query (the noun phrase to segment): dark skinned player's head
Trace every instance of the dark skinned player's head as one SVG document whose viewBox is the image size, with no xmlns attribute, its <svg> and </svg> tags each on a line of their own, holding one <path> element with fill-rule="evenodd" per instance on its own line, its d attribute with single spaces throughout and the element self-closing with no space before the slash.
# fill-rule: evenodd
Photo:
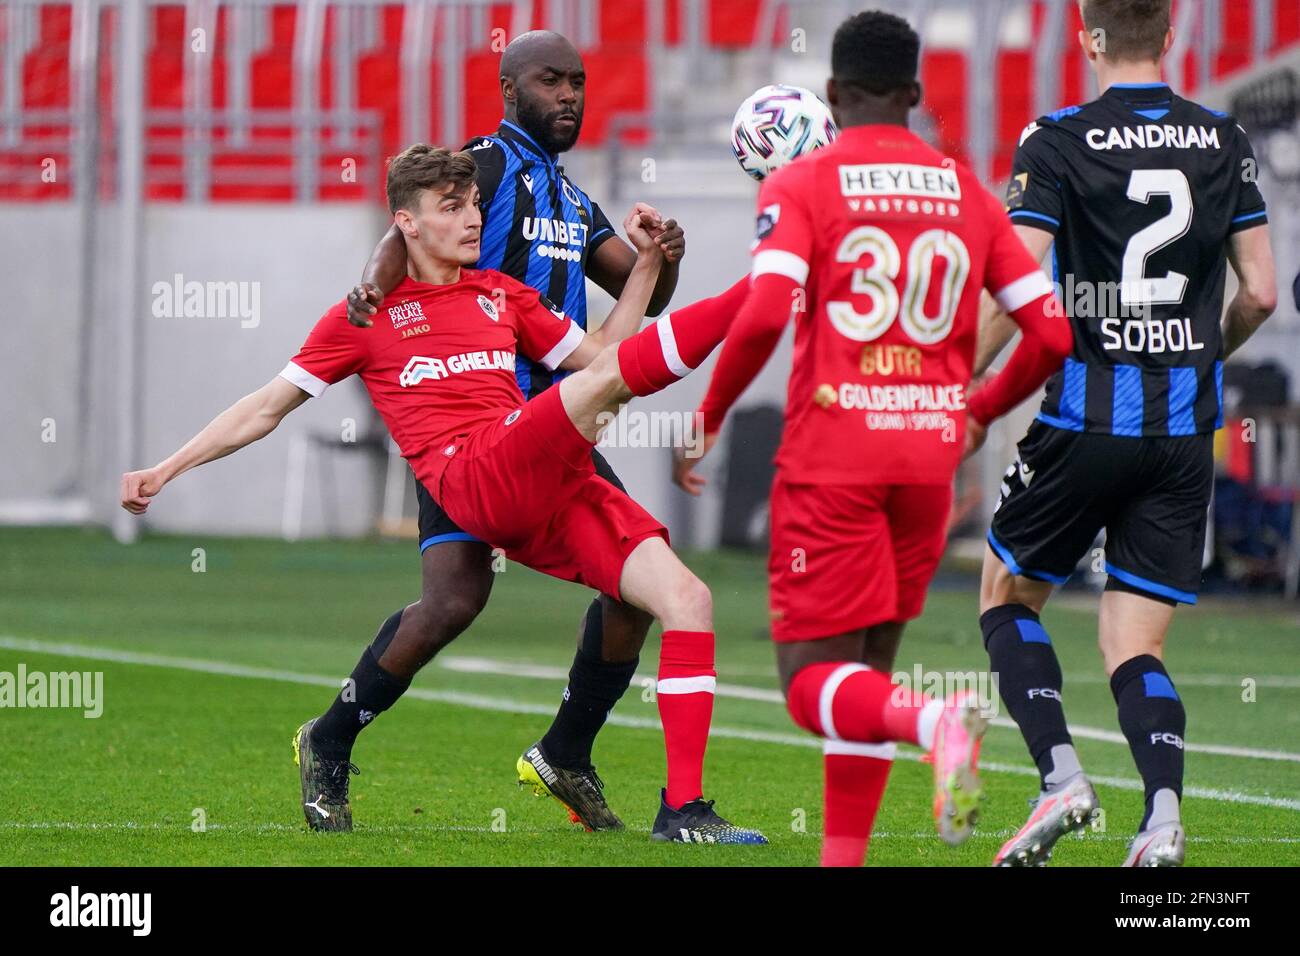
<svg viewBox="0 0 1300 956">
<path fill-rule="evenodd" d="M 525 33 L 514 39 L 504 51 L 500 65 L 500 80 L 506 118 L 521 127 L 548 153 L 557 154 L 571 149 L 579 135 L 584 111 L 586 75 L 580 54 L 568 39 L 554 32 L 538 30 Z"/>
<path fill-rule="evenodd" d="M 882 11 L 868 11 L 851 16 L 839 26 L 833 38 L 831 59 L 832 75 L 827 85 L 827 98 L 840 127 L 876 123 L 906 123 L 907 113 L 919 103 L 921 92 L 917 78 L 920 42 L 919 36 L 904 19 Z"/>
</svg>

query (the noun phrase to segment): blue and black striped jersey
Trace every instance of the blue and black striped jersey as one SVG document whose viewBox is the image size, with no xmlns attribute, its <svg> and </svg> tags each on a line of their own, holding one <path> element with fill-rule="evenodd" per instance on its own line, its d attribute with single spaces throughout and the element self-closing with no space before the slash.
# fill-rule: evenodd
<svg viewBox="0 0 1300 956">
<path fill-rule="evenodd" d="M 521 127 L 504 120 L 495 134 L 473 139 L 464 146 L 476 161 L 483 216 L 480 255 L 475 268 L 498 270 L 535 288 L 585 330 L 587 318 L 585 271 L 591 254 L 603 242 L 616 234 L 600 207 L 568 179 L 554 157 L 546 153 Z M 532 398 L 566 373 L 554 373 L 520 355 L 517 364 L 517 378 L 524 395 Z"/>
<path fill-rule="evenodd" d="M 1257 185 L 1255 159 L 1246 134 L 1231 117 L 1179 97 L 1165 84 L 1116 84 L 1091 103 L 1060 110 L 1031 123 L 1021 135 L 1005 202 L 1012 222 L 1053 233 L 1054 280 L 1074 328 L 1074 353 L 1049 383 L 1039 419 L 1058 428 L 1136 437 L 1209 433 L 1222 425 L 1222 358 L 1221 322 L 1226 272 L 1226 239 L 1235 232 L 1267 223 L 1264 201 Z"/>
</svg>

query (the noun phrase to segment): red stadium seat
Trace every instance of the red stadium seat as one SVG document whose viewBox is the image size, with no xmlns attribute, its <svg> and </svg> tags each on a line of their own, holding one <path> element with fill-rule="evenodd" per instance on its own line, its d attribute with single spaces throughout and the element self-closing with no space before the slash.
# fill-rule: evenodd
<svg viewBox="0 0 1300 956">
<path fill-rule="evenodd" d="M 291 111 L 295 105 L 294 46 L 298 7 L 282 2 L 259 8 L 264 20 L 261 45 L 247 67 L 254 126 L 248 148 L 236 149 L 224 127 L 213 130 L 213 170 L 233 177 L 213 188 L 213 199 L 290 199 L 297 143 L 292 121 L 257 122 L 258 111 Z M 404 145 L 402 50 L 405 6 L 395 0 L 375 8 L 374 45 L 359 56 L 355 65 L 356 107 L 379 116 L 378 144 L 344 150 L 335 129 L 321 132 L 320 199 L 371 199 L 383 192 L 384 163 L 358 170 L 360 183 L 344 183 L 333 173 L 351 152 L 389 157 Z M 615 116 L 645 111 L 651 95 L 647 46 L 654 6 L 646 0 L 599 0 L 598 32 L 594 47 L 584 52 L 592 90 L 582 136 L 584 147 L 607 143 Z M 73 22 L 71 3 L 53 3 L 39 8 L 38 42 L 23 55 L 21 100 L 24 109 L 70 109 L 70 40 Z M 183 108 L 190 33 L 183 2 L 148 7 L 150 42 L 145 63 L 147 108 L 173 111 Z M 934 48 L 923 55 L 921 69 L 926 109 L 935 121 L 940 149 L 964 161 L 972 117 L 967 117 L 966 52 Z M 487 36 L 465 53 L 463 126 L 454 144 L 494 128 L 502 116 L 498 84 L 499 51 L 488 48 L 495 31 L 513 28 L 513 5 L 503 0 L 487 7 Z M 1018 132 L 1034 113 L 1033 51 L 1012 48 L 997 53 L 994 178 L 1007 176 Z M 771 38 L 756 38 L 758 8 L 751 0 L 705 0 L 703 40 L 708 47 L 724 51 L 749 48 L 757 41 L 782 42 L 789 32 L 783 8 Z M 146 188 L 151 199 L 178 199 L 184 195 L 182 126 L 156 123 L 149 127 Z M 1251 3 L 1220 3 L 1221 22 L 1209 26 L 1223 39 L 1211 67 L 1216 80 L 1249 66 L 1256 30 Z M 1081 26 L 1076 5 L 1069 4 L 1060 53 L 1060 106 L 1083 101 L 1089 94 L 1085 64 L 1075 38 Z M 212 49 L 211 107 L 222 110 L 229 104 L 228 7 L 220 7 Z M 331 40 L 344 23 L 337 7 L 329 6 L 324 26 L 324 49 L 319 74 L 319 103 L 325 109 L 335 108 Z M 1300 0 L 1276 0 L 1272 29 L 1274 51 L 1300 42 Z M 684 41 L 687 6 L 682 0 L 664 0 L 662 34 L 670 47 Z M 68 193 L 67 179 L 54 184 L 28 183 L 4 188 L 4 198 L 54 198 Z M 104 121 L 112 115 L 114 61 L 111 54 L 101 57 L 99 100 Z M 441 70 L 436 60 L 430 67 L 430 128 L 440 136 Z M 65 143 L 71 131 L 57 124 L 24 127 L 23 135 Z M 275 185 L 240 183 L 237 173 L 260 167 L 276 170 Z M 0 154 L 7 181 L 21 180 L 26 154 Z M 1184 62 L 1187 90 L 1195 93 L 1199 55 L 1193 43 Z M 104 50 L 114 51 L 116 12 L 111 6 L 104 15 Z M 547 24 L 551 0 L 533 3 L 533 29 Z M 1032 3 L 1033 35 L 1044 29 L 1045 3 Z M 101 174 L 101 187 L 110 189 L 115 177 L 108 157 Z M 645 130 L 628 130 L 622 137 L 629 142 L 645 137 Z"/>
<path fill-rule="evenodd" d="M 600 0 L 599 13 L 599 45 L 634 45 L 641 48 L 649 40 L 649 27 L 647 6 L 644 0 Z"/>
<path fill-rule="evenodd" d="M 459 141 L 454 145 L 458 147 L 470 137 L 485 134 L 496 129 L 502 118 L 503 110 L 499 84 L 499 66 L 501 57 L 498 52 L 471 54 L 466 58 L 464 76 L 464 96 L 463 111 L 464 125 Z"/>
<path fill-rule="evenodd" d="M 991 173 L 995 181 L 1001 181 L 1010 175 L 1012 161 L 1020 133 L 1028 122 L 1034 118 L 1032 90 L 1032 59 L 1029 50 L 1006 50 L 998 54 L 996 63 L 997 101 L 997 122 L 994 139 L 995 147 Z"/>
<path fill-rule="evenodd" d="M 937 50 L 924 55 L 921 65 L 921 79 L 925 97 L 923 106 L 935 121 L 939 140 L 938 149 L 961 161 L 965 161 L 966 122 L 965 103 L 965 81 L 966 57 L 962 52 L 951 50 Z"/>
</svg>

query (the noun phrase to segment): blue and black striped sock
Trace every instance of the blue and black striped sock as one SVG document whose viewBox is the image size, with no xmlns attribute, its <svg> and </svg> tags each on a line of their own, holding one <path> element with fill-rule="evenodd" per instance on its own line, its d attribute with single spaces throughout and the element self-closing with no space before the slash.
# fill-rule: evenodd
<svg viewBox="0 0 1300 956">
<path fill-rule="evenodd" d="M 980 617 L 980 626 L 1000 695 L 1011 717 L 1016 721 L 1039 771 L 1043 791 L 1059 782 L 1053 748 L 1068 746 L 1070 751 L 1056 750 L 1057 755 L 1066 754 L 1070 759 L 1069 774 L 1078 772 L 1077 760 L 1073 758 L 1072 739 L 1067 728 L 1061 697 L 1063 678 L 1050 638 L 1034 611 L 1022 604 L 1007 604 L 989 610 Z"/>
<path fill-rule="evenodd" d="M 1186 726 L 1186 713 L 1182 702 L 1161 661 L 1152 655 L 1140 655 L 1121 664 L 1111 676 L 1110 686 L 1117 705 L 1120 726 L 1127 739 L 1138 770 L 1144 782 L 1145 811 L 1139 831 L 1148 829 L 1157 808 L 1169 802 L 1155 799 L 1160 790 L 1170 790 L 1181 800 L 1184 770 L 1184 737 Z M 1156 824 L 1167 822 L 1168 812 L 1162 812 Z"/>
</svg>

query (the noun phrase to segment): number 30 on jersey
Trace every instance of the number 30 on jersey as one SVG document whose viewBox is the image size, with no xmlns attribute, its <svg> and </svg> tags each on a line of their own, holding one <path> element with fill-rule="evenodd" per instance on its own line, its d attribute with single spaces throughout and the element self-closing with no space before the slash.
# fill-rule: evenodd
<svg viewBox="0 0 1300 956">
<path fill-rule="evenodd" d="M 921 345 L 942 341 L 951 332 L 957 310 L 970 270 L 970 255 L 960 236 L 947 230 L 931 229 L 917 235 L 907 251 L 907 281 L 901 293 L 896 282 L 902 263 L 899 247 L 891 235 L 877 226 L 860 226 L 847 233 L 837 249 L 836 262 L 849 264 L 858 263 L 866 254 L 871 257 L 871 265 L 853 270 L 851 290 L 870 299 L 870 309 L 861 313 L 852 302 L 840 300 L 826 302 L 828 316 L 835 329 L 851 340 L 864 342 L 879 339 L 898 319 L 909 337 Z M 940 293 L 938 313 L 933 317 L 926 314 L 925 303 L 930 293 L 936 256 L 946 261 Z"/>
</svg>

